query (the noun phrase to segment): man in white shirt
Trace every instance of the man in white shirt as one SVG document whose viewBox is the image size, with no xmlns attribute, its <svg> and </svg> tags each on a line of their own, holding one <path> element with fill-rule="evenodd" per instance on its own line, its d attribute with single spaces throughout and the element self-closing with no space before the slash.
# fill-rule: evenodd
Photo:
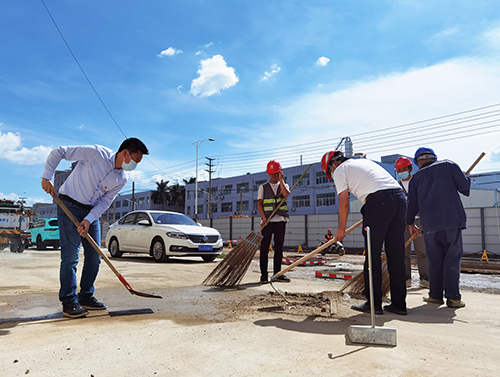
<svg viewBox="0 0 500 377">
<path fill-rule="evenodd" d="M 339 199 L 339 227 L 335 235 L 337 241 L 342 241 L 346 235 L 346 228 L 349 211 L 349 191 L 363 203 L 361 210 L 363 217 L 363 234 L 365 238 L 365 249 L 367 244 L 365 227 L 370 226 L 373 275 L 374 310 L 376 314 L 383 314 L 382 307 L 382 282 L 381 259 L 382 246 L 384 245 L 387 258 L 388 269 L 390 277 L 391 304 L 384 306 L 384 310 L 397 314 L 407 315 L 404 255 L 405 255 L 404 241 L 406 200 L 401 188 L 397 182 L 384 168 L 372 161 L 364 159 L 351 159 L 344 157 L 341 151 L 331 151 L 324 155 L 321 162 L 321 166 L 329 180 L 333 177 Z M 352 305 L 352 309 L 370 313 L 368 267 L 368 261 L 365 259 L 364 270 L 365 293 L 367 300 L 363 305 Z"/>
<path fill-rule="evenodd" d="M 94 283 L 99 270 L 100 257 L 84 236 L 86 232 L 100 245 L 100 229 L 99 218 L 104 211 L 108 209 L 117 194 L 127 182 L 126 172 L 134 169 L 148 151 L 146 147 L 139 139 L 129 138 L 124 141 L 117 152 L 98 145 L 91 146 L 59 147 L 51 151 L 46 162 L 41 184 L 44 191 L 53 195 L 54 187 L 51 180 L 57 167 L 61 160 L 78 161 L 76 166 L 59 190 L 59 196 L 81 225 L 78 229 L 60 207 L 58 210 L 58 222 L 60 237 L 61 254 L 59 298 L 63 306 L 63 313 L 65 317 L 76 318 L 88 315 L 88 310 L 102 310 L 107 307 L 94 297 Z M 76 272 L 80 246 L 81 242 L 84 247 L 84 263 L 80 283 L 80 291 L 77 295 Z"/>
<path fill-rule="evenodd" d="M 278 205 L 281 199 L 286 199 L 289 194 L 289 187 L 284 181 L 284 176 L 280 163 L 273 160 L 268 163 L 266 172 L 269 176 L 269 181 L 259 187 L 258 194 L 258 211 L 262 218 L 262 225 L 265 225 L 262 231 L 263 238 L 261 243 L 260 252 L 260 266 L 261 274 L 260 283 L 268 283 L 268 256 L 270 241 L 274 234 L 274 258 L 273 269 L 275 274 L 280 273 L 283 254 L 283 247 L 286 229 L 286 225 L 289 217 L 286 201 L 282 203 L 272 218 L 269 217 Z M 291 280 L 283 274 L 277 278 L 277 281 L 288 282 Z"/>
</svg>

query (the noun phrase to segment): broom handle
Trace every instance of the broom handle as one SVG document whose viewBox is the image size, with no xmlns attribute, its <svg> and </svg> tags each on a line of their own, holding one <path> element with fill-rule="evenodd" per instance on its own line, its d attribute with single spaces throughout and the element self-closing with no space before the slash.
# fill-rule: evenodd
<svg viewBox="0 0 500 377">
<path fill-rule="evenodd" d="M 466 170 L 465 176 L 468 176 L 474 168 L 480 161 L 485 155 L 485 152 L 482 152 L 480 155 L 470 167 L 467 171 Z M 420 232 L 419 232 L 409 238 L 405 245 L 405 248 L 409 246 L 413 240 L 420 236 Z M 421 229 L 419 226 L 419 231 L 421 231 Z"/>
<path fill-rule="evenodd" d="M 297 185 L 302 179 L 309 169 L 310 169 L 312 165 L 311 163 L 299 178 L 293 186 L 289 191 L 289 195 L 292 192 Z M 286 199 L 284 198 L 282 198 L 278 204 L 275 209 L 271 214 L 268 219 L 269 220 L 272 218 L 277 211 L 281 205 Z M 266 220 L 266 224 L 261 227 L 258 232 L 259 233 L 262 231 L 265 226 L 267 226 L 268 222 Z"/>
<path fill-rule="evenodd" d="M 334 238 L 325 243 L 298 260 L 292 264 L 271 277 L 271 281 L 275 280 L 278 277 L 284 274 L 303 262 L 304 261 L 312 257 L 331 245 L 337 241 L 336 236 Z M 345 233 L 347 235 L 355 229 L 362 225 L 363 220 L 359 220 L 359 221 L 347 229 Z"/>
<path fill-rule="evenodd" d="M 120 280 L 122 279 L 120 273 L 114 266 L 106 255 L 102 251 L 93 238 L 87 233 L 85 233 L 85 237 L 101 257 Z M 67 207 L 56 194 L 53 194 L 52 197 L 63 210 L 69 218 L 70 218 L 77 228 L 81 226 L 80 222 L 77 220 Z"/>
</svg>

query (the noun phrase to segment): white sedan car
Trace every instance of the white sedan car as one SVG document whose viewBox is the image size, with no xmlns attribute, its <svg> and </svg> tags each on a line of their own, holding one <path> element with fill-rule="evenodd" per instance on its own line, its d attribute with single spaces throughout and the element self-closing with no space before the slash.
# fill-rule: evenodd
<svg viewBox="0 0 500 377">
<path fill-rule="evenodd" d="M 195 256 L 200 257 L 207 262 L 212 261 L 222 252 L 223 242 L 220 233 L 215 229 L 198 225 L 190 218 L 180 213 L 164 211 L 145 210 L 130 212 L 110 226 L 106 238 L 108 249 L 112 257 L 121 257 L 123 253 L 145 253 L 150 255 L 158 262 L 166 261 L 171 256 Z"/>
</svg>

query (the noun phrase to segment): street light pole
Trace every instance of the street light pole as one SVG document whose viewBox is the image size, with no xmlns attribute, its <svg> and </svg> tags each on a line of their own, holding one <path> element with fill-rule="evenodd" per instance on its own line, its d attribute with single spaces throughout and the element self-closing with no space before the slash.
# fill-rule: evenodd
<svg viewBox="0 0 500 377">
<path fill-rule="evenodd" d="M 196 149 L 196 167 L 195 188 L 195 206 L 194 211 L 195 219 L 196 223 L 198 219 L 197 215 L 198 213 L 198 147 L 205 141 L 215 141 L 215 139 L 211 138 L 207 139 L 206 139 L 195 141 L 195 142 L 191 144 L 194 145 Z"/>
</svg>

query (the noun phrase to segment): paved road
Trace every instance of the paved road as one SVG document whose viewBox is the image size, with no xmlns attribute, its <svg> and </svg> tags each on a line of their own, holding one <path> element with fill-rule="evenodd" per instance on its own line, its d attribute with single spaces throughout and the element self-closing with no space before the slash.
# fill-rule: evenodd
<svg viewBox="0 0 500 377">
<path fill-rule="evenodd" d="M 97 297 L 108 305 L 108 311 L 91 313 L 87 318 L 69 319 L 61 318 L 61 308 L 57 299 L 58 279 L 58 251 L 38 251 L 30 249 L 21 254 L 0 251 L 0 368 L 2 376 L 161 376 L 293 376 L 315 375 L 366 376 L 497 376 L 499 367 L 498 348 L 500 341 L 500 297 L 496 294 L 464 290 L 463 295 L 468 307 L 456 310 L 423 303 L 424 290 L 413 289 L 408 292 L 409 315 L 405 317 L 388 314 L 377 316 L 377 325 L 397 329 L 397 347 L 379 347 L 351 344 L 345 335 L 349 325 L 369 325 L 371 316 L 351 311 L 349 307 L 360 300 L 344 301 L 340 299 L 329 309 L 321 309 L 313 299 L 309 307 L 298 302 L 308 296 L 317 299 L 319 292 L 338 290 L 340 283 L 304 277 L 308 272 L 289 273 L 292 283 L 279 285 L 287 294 L 294 307 L 290 307 L 278 297 L 269 293 L 272 289 L 267 285 L 256 284 L 259 277 L 257 264 L 252 264 L 239 289 L 221 290 L 199 285 L 216 264 L 181 258 L 160 264 L 144 257 L 126 257 L 112 261 L 135 289 L 160 294 L 164 299 L 149 299 L 130 295 L 106 265 L 102 266 L 97 283 Z"/>
</svg>

